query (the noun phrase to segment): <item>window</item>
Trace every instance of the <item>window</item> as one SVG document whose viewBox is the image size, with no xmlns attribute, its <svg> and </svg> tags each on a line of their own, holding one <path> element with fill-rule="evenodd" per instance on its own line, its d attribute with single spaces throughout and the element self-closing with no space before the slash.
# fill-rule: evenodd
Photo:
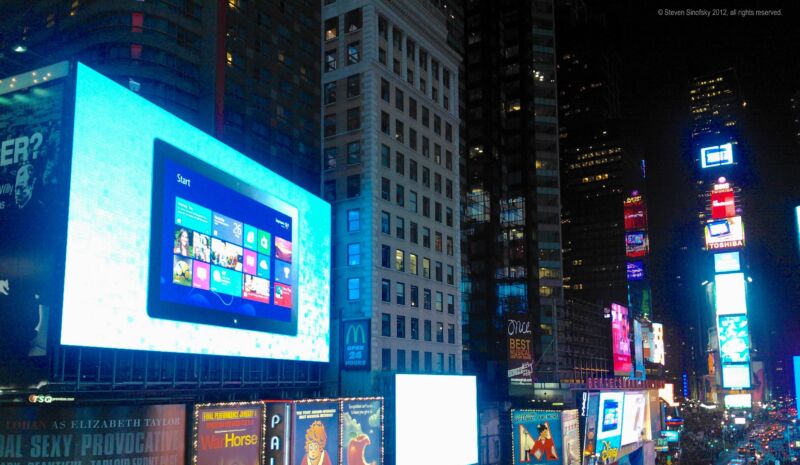
<svg viewBox="0 0 800 465">
<path fill-rule="evenodd" d="M 360 60 L 360 42 L 358 41 L 348 43 L 347 48 L 347 65 L 357 64 Z"/>
<path fill-rule="evenodd" d="M 440 223 L 442 222 L 442 204 L 439 202 L 435 202 L 434 207 L 434 220 Z"/>
<path fill-rule="evenodd" d="M 328 147 L 324 149 L 325 163 L 325 169 L 333 169 L 336 167 L 337 157 L 337 147 Z"/>
<path fill-rule="evenodd" d="M 436 325 L 436 342 L 444 342 L 444 326 L 442 322 L 437 322 Z"/>
<path fill-rule="evenodd" d="M 425 127 L 429 127 L 430 121 L 430 115 L 428 107 L 422 106 L 422 123 Z"/>
<path fill-rule="evenodd" d="M 336 70 L 337 66 L 337 49 L 333 49 L 325 52 L 325 72 Z"/>
<path fill-rule="evenodd" d="M 430 186 L 430 169 L 426 167 L 423 166 L 422 173 L 422 178 L 423 184 L 424 186 L 429 188 Z"/>
<path fill-rule="evenodd" d="M 384 200 L 390 201 L 391 200 L 390 191 L 390 183 L 389 179 L 385 178 L 382 178 L 381 183 L 381 198 Z"/>
<path fill-rule="evenodd" d="M 442 262 L 437 261 L 435 264 L 435 277 L 436 281 L 442 282 L 443 280 L 443 266 Z"/>
<path fill-rule="evenodd" d="M 431 232 L 430 228 L 427 227 L 423 227 L 422 242 L 423 247 L 428 248 L 432 247 L 431 246 Z"/>
<path fill-rule="evenodd" d="M 347 262 L 348 266 L 353 266 L 360 265 L 360 243 L 351 243 L 347 245 Z"/>
<path fill-rule="evenodd" d="M 442 159 L 442 153 L 441 146 L 438 144 L 434 144 L 434 162 L 439 165 L 441 165 Z"/>
<path fill-rule="evenodd" d="M 432 339 L 432 322 L 429 320 L 425 320 L 424 323 L 424 340 L 427 341 L 431 341 Z"/>
<path fill-rule="evenodd" d="M 390 280 L 386 279 L 382 279 L 381 294 L 382 301 L 390 303 L 391 301 L 391 285 Z M 383 335 L 389 335 L 388 333 Z"/>
<path fill-rule="evenodd" d="M 447 297 L 447 310 L 448 314 L 454 314 L 455 312 L 455 296 L 452 294 L 448 294 Z"/>
<path fill-rule="evenodd" d="M 438 231 L 434 233 L 434 249 L 435 251 L 440 253 L 442 252 L 443 242 L 443 237 L 442 233 Z"/>
<path fill-rule="evenodd" d="M 330 137 L 336 134 L 336 114 L 329 114 L 324 116 L 324 133 L 325 137 Z"/>
<path fill-rule="evenodd" d="M 409 210 L 415 213 L 417 212 L 417 194 L 415 191 L 411 190 L 409 192 Z"/>
<path fill-rule="evenodd" d="M 360 278 L 348 278 L 347 283 L 347 299 L 351 301 L 360 299 Z"/>
<path fill-rule="evenodd" d="M 452 142 L 453 136 L 453 129 L 451 124 L 449 123 L 445 123 L 445 138 L 448 142 Z"/>
<path fill-rule="evenodd" d="M 381 354 L 381 362 L 382 370 L 385 371 L 391 371 L 391 350 L 389 349 L 382 349 Z"/>
<path fill-rule="evenodd" d="M 390 85 L 388 81 L 382 78 L 381 81 L 381 97 L 384 101 L 389 102 L 390 102 Z"/>
<path fill-rule="evenodd" d="M 379 30 L 379 34 L 384 40 L 388 40 L 388 23 L 385 17 L 381 16 L 379 16 L 378 22 Z"/>
<path fill-rule="evenodd" d="M 325 34 L 325 41 L 336 39 L 338 36 L 338 26 L 339 20 L 338 16 L 333 18 L 330 18 L 326 20 L 324 24 Z"/>
<path fill-rule="evenodd" d="M 409 130 L 409 147 L 413 150 L 417 151 L 417 147 L 418 135 L 416 130 L 410 127 Z"/>
<path fill-rule="evenodd" d="M 434 309 L 438 312 L 443 312 L 443 293 L 437 291 L 435 295 Z"/>
<path fill-rule="evenodd" d="M 453 165 L 453 153 L 449 150 L 445 152 L 446 156 L 445 157 L 445 165 L 447 169 L 452 171 Z"/>
<path fill-rule="evenodd" d="M 381 112 L 381 130 L 384 134 L 389 135 L 390 135 L 390 119 L 389 114 L 385 112 Z"/>
<path fill-rule="evenodd" d="M 388 268 L 390 267 L 391 252 L 391 248 L 387 245 L 382 245 L 381 248 L 381 266 Z"/>
<path fill-rule="evenodd" d="M 455 354 L 448 354 L 448 372 L 451 373 L 455 373 L 456 371 L 456 359 Z"/>
<path fill-rule="evenodd" d="M 425 352 L 424 355 L 424 368 L 425 372 L 432 372 L 432 353 L 430 352 Z"/>
<path fill-rule="evenodd" d="M 382 144 L 381 147 L 381 165 L 388 168 L 391 166 L 390 153 L 390 148 L 387 146 Z"/>
<path fill-rule="evenodd" d="M 384 65 L 388 64 L 387 63 L 387 56 L 385 48 L 379 47 L 378 54 L 379 62 Z"/>
<path fill-rule="evenodd" d="M 419 243 L 418 242 L 418 227 L 417 223 L 413 222 L 410 222 L 410 241 L 415 244 Z"/>
<path fill-rule="evenodd" d="M 399 305 L 405 305 L 405 283 L 396 282 L 396 303 Z M 405 324 L 404 326 L 405 321 L 403 321 L 403 336 L 400 335 L 399 328 L 399 322 L 398 325 L 398 332 L 397 337 L 405 337 Z M 400 318 L 405 318 L 403 317 L 397 317 Z"/>
<path fill-rule="evenodd" d="M 438 61 L 434 60 L 431 60 L 431 68 L 432 74 L 435 80 L 438 81 L 439 79 L 439 65 Z"/>
<path fill-rule="evenodd" d="M 347 164 L 351 165 L 353 164 L 357 164 L 361 162 L 361 145 L 360 141 L 354 141 L 347 144 Z"/>
<path fill-rule="evenodd" d="M 398 349 L 397 354 L 397 370 L 398 372 L 402 372 L 406 371 L 406 351 L 402 349 Z"/>
<path fill-rule="evenodd" d="M 430 259 L 425 257 L 423 259 L 423 277 L 427 279 L 431 279 L 431 272 Z"/>
<path fill-rule="evenodd" d="M 390 215 L 387 211 L 382 211 L 381 214 L 381 232 L 385 234 L 390 234 Z"/>
<path fill-rule="evenodd" d="M 361 178 L 360 174 L 347 176 L 347 198 L 352 198 L 360 196 L 361 182 Z"/>
<path fill-rule="evenodd" d="M 451 236 L 447 236 L 446 239 L 446 252 L 448 256 L 453 256 L 454 254 L 454 238 Z"/>
<path fill-rule="evenodd" d="M 347 212 L 347 231 L 351 232 L 360 231 L 360 211 L 357 209 L 349 209 Z"/>
<path fill-rule="evenodd" d="M 416 120 L 417 118 L 417 101 L 409 96 L 409 115 L 412 119 Z"/>
<path fill-rule="evenodd" d="M 422 210 L 423 216 L 427 217 L 428 219 L 430 216 L 430 200 L 427 196 L 423 196 L 423 206 Z"/>
<path fill-rule="evenodd" d="M 423 308 L 427 310 L 431 310 L 432 308 L 432 293 L 430 289 L 424 288 L 423 291 Z"/>
<path fill-rule="evenodd" d="M 415 254 L 411 253 L 410 255 L 409 253 L 409 272 L 414 275 L 418 275 L 418 256 Z"/>
<path fill-rule="evenodd" d="M 426 51 L 420 48 L 418 57 L 419 67 L 423 70 L 427 70 L 427 65 L 428 55 Z"/>
<path fill-rule="evenodd" d="M 395 161 L 395 169 L 398 174 L 402 175 L 404 174 L 405 166 L 404 156 L 401 152 L 396 152 Z"/>
<path fill-rule="evenodd" d="M 399 121 L 400 120 L 395 120 L 395 139 L 400 142 L 404 142 L 404 135 L 405 131 L 403 122 Z"/>
<path fill-rule="evenodd" d="M 404 188 L 401 184 L 396 184 L 396 202 L 398 206 L 404 206 Z"/>
<path fill-rule="evenodd" d="M 437 360 L 436 371 L 439 372 L 443 372 L 444 368 L 444 354 L 442 353 L 437 353 Z"/>
<path fill-rule="evenodd" d="M 412 285 L 410 287 L 410 306 L 414 308 L 417 308 L 419 304 L 419 290 L 418 286 Z"/>
<path fill-rule="evenodd" d="M 404 251 L 400 249 L 396 249 L 395 252 L 395 270 L 397 271 L 401 271 L 401 272 L 405 271 L 405 255 Z"/>
<path fill-rule="evenodd" d="M 345 15 L 345 33 L 351 33 L 359 30 L 362 26 L 362 12 L 360 8 L 349 11 Z"/>
<path fill-rule="evenodd" d="M 450 199 L 453 199 L 453 184 L 452 180 L 448 179 L 446 181 L 445 179 L 445 184 L 446 190 L 445 188 L 446 197 Z"/>
<path fill-rule="evenodd" d="M 324 104 L 332 104 L 336 102 L 336 96 L 337 82 L 336 81 L 332 82 L 324 84 Z"/>
<path fill-rule="evenodd" d="M 414 372 L 419 372 L 419 351 L 412 351 L 411 354 L 411 371 Z"/>
<path fill-rule="evenodd" d="M 348 76 L 347 81 L 347 98 L 352 98 L 356 97 L 360 95 L 360 75 L 358 74 Z"/>
<path fill-rule="evenodd" d="M 442 178 L 441 174 L 437 173 L 434 173 L 434 191 L 441 194 L 442 192 Z"/>
<path fill-rule="evenodd" d="M 410 336 L 412 340 L 418 340 L 419 338 L 419 319 L 417 318 L 411 318 L 410 323 Z"/>
<path fill-rule="evenodd" d="M 349 131 L 356 130 L 360 128 L 360 107 L 356 107 L 347 110 L 347 130 Z"/>
<path fill-rule="evenodd" d="M 419 88 L 420 90 L 423 94 L 427 94 L 427 86 L 426 81 L 421 75 L 419 83 Z"/>
<path fill-rule="evenodd" d="M 383 312 L 381 323 L 381 336 L 391 337 L 391 315 Z"/>
<path fill-rule="evenodd" d="M 396 219 L 396 237 L 399 239 L 404 239 L 405 237 L 405 233 L 404 218 L 397 216 Z"/>
<path fill-rule="evenodd" d="M 454 285 L 454 267 L 451 265 L 447 265 L 446 270 L 446 283 L 450 285 Z"/>
<path fill-rule="evenodd" d="M 418 164 L 416 160 L 410 159 L 409 164 L 409 178 L 413 181 L 417 181 L 418 179 Z"/>
<path fill-rule="evenodd" d="M 446 207 L 446 216 L 445 214 L 446 225 L 452 227 L 453 225 L 453 209 L 449 207 Z"/>
<path fill-rule="evenodd" d="M 422 151 L 422 155 L 427 158 L 430 158 L 430 142 L 429 140 L 426 136 L 422 136 L 422 145 L 421 149 Z"/>
<path fill-rule="evenodd" d="M 393 70 L 395 74 L 399 75 L 401 74 L 401 70 L 400 61 L 398 58 L 394 58 L 393 61 Z"/>
<path fill-rule="evenodd" d="M 325 200 L 332 203 L 336 200 L 336 180 L 328 180 L 330 181 L 325 181 L 323 195 Z"/>
<path fill-rule="evenodd" d="M 395 88 L 395 107 L 397 110 L 404 111 L 404 94 L 399 88 Z"/>
</svg>

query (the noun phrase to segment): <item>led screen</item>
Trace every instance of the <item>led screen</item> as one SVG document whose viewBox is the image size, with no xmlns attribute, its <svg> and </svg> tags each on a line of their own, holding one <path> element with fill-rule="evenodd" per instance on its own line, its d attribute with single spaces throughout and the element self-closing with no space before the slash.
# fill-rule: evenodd
<svg viewBox="0 0 800 465">
<path fill-rule="evenodd" d="M 561 464 L 563 455 L 562 412 L 558 411 L 528 410 L 512 410 L 511 414 L 513 445 L 514 454 L 513 461 L 514 465 L 533 463 L 540 463 Z"/>
<path fill-rule="evenodd" d="M 662 430 L 661 433 L 661 437 L 665 439 L 668 442 L 676 443 L 679 442 L 680 435 L 680 431 L 668 430 Z"/>
<path fill-rule="evenodd" d="M 740 252 L 726 252 L 722 253 L 718 253 L 714 254 L 714 264 L 716 273 L 722 273 L 740 271 L 741 267 L 740 260 Z"/>
<path fill-rule="evenodd" d="M 642 392 L 634 392 L 632 393 L 625 393 L 624 399 L 623 417 L 621 439 L 621 445 L 625 445 L 641 441 L 645 426 L 646 397 Z"/>
<path fill-rule="evenodd" d="M 800 251 L 800 206 L 797 206 L 796 208 L 795 206 L 796 225 L 798 241 L 798 251 Z"/>
<path fill-rule="evenodd" d="M 739 365 L 722 365 L 723 388 L 731 389 L 744 389 L 751 388 L 749 364 L 741 364 Z"/>
<path fill-rule="evenodd" d="M 731 164 L 733 163 L 733 152 L 731 143 L 726 143 L 726 144 L 701 148 L 701 164 L 702 168 L 706 168 Z"/>
<path fill-rule="evenodd" d="M 734 217 L 717 220 L 713 220 L 707 223 L 705 227 L 705 242 L 707 250 L 720 250 L 736 248 L 742 248 L 745 244 L 745 238 L 743 225 L 740 215 Z"/>
<path fill-rule="evenodd" d="M 627 281 L 640 281 L 644 279 L 645 275 L 644 266 L 642 261 L 627 262 Z"/>
<path fill-rule="evenodd" d="M 800 356 L 793 356 L 794 378 L 796 395 L 795 399 L 800 399 Z M 800 410 L 798 410 L 798 415 L 800 418 Z"/>
<path fill-rule="evenodd" d="M 434 464 L 445 465 L 470 465 L 478 462 L 478 447 L 476 381 L 475 376 L 414 375 L 396 375 L 396 465 Z"/>
<path fill-rule="evenodd" d="M 316 361 L 329 360 L 330 205 L 322 200 L 83 65 L 78 64 L 61 341 L 66 345 Z"/>
<path fill-rule="evenodd" d="M 627 200 L 624 205 L 624 226 L 626 230 L 639 229 L 645 229 L 647 226 L 646 210 L 640 196 L 635 198 Z"/>
<path fill-rule="evenodd" d="M 729 274 L 719 274 L 715 276 L 715 307 L 717 315 L 728 314 L 745 314 L 747 310 L 744 273 L 731 273 Z"/>
<path fill-rule="evenodd" d="M 722 364 L 746 363 L 750 361 L 748 327 L 747 315 L 724 315 L 718 317 L 718 322 L 717 326 L 720 351 L 720 359 Z"/>
<path fill-rule="evenodd" d="M 648 254 L 649 250 L 649 241 L 647 232 L 643 231 L 625 232 L 626 248 L 626 256 L 630 258 L 642 257 Z"/>
<path fill-rule="evenodd" d="M 633 378 L 642 380 L 645 379 L 646 374 L 644 362 L 643 347 L 642 326 L 639 320 L 634 319 L 634 369 Z"/>
<path fill-rule="evenodd" d="M 617 304 L 611 304 L 612 326 L 612 349 L 614 361 L 614 371 L 616 376 L 630 376 L 632 369 L 630 331 L 628 317 L 628 308 Z"/>
<path fill-rule="evenodd" d="M 734 424 L 737 425 L 746 425 L 747 422 L 745 417 L 735 417 L 734 420 Z"/>
<path fill-rule="evenodd" d="M 724 396 L 724 403 L 725 407 L 730 409 L 735 408 L 752 408 L 752 394 L 729 394 Z"/>
<path fill-rule="evenodd" d="M 736 216 L 735 201 L 734 193 L 732 189 L 728 188 L 729 189 L 722 189 L 711 191 L 711 211 L 713 219 L 723 219 Z"/>
<path fill-rule="evenodd" d="M 621 443 L 621 437 L 623 418 L 624 392 L 602 392 L 599 396 L 596 442 L 596 452 L 607 459 L 603 463 L 610 463 L 616 461 Z"/>
<path fill-rule="evenodd" d="M 665 364 L 665 352 L 664 339 L 663 324 L 657 323 L 652 323 L 652 345 L 650 362 L 657 363 L 663 365 Z"/>
</svg>

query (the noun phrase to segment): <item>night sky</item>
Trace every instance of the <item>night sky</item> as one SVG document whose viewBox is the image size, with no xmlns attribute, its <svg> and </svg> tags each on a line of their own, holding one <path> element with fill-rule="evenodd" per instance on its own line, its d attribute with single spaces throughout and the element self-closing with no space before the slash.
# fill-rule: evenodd
<svg viewBox="0 0 800 465">
<path fill-rule="evenodd" d="M 773 340 L 787 343 L 776 349 L 800 354 L 800 342 L 790 342 L 790 333 L 800 328 L 800 255 L 793 215 L 793 207 L 800 204 L 800 147 L 793 138 L 789 98 L 800 86 L 800 13 L 779 3 L 751 2 L 743 7 L 751 9 L 782 9 L 782 17 L 681 17 L 658 15 L 659 8 L 684 9 L 655 2 L 622 1 L 607 8 L 608 47 L 619 54 L 623 116 L 633 137 L 632 146 L 647 159 L 652 258 L 656 271 L 654 278 L 670 276 L 670 270 L 664 269 L 678 244 L 679 228 L 691 218 L 694 204 L 690 178 L 692 160 L 685 156 L 686 133 L 688 126 L 688 87 L 691 76 L 731 67 L 736 68 L 747 109 L 742 123 L 742 142 L 748 145 L 752 154 L 753 184 L 748 190 L 751 204 L 743 212 L 753 279 L 750 319 L 755 341 L 765 353 L 769 333 L 774 330 Z M 694 2 L 693 9 L 712 8 L 696 6 L 708 2 Z M 723 5 L 721 8 L 740 8 L 744 5 Z M 660 291 L 670 291 L 667 284 Z"/>
</svg>

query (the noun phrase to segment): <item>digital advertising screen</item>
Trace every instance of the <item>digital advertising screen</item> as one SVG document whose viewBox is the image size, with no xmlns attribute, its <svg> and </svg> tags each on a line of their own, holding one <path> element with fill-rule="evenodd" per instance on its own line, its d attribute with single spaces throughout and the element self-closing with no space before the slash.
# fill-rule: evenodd
<svg viewBox="0 0 800 465">
<path fill-rule="evenodd" d="M 582 436 L 583 442 L 583 457 L 595 456 L 595 448 L 597 445 L 597 438 L 599 410 L 599 393 L 595 392 L 583 392 L 581 395 L 581 403 L 579 412 L 581 419 L 581 424 L 584 429 Z"/>
<path fill-rule="evenodd" d="M 744 417 L 734 417 L 734 424 L 737 425 L 746 425 L 747 423 L 747 419 Z"/>
<path fill-rule="evenodd" d="M 630 376 L 632 369 L 630 330 L 628 318 L 628 309 L 622 305 L 616 304 L 611 304 L 612 328 L 612 348 L 614 364 L 614 372 L 616 376 Z"/>
<path fill-rule="evenodd" d="M 644 362 L 643 346 L 642 325 L 639 320 L 634 319 L 633 323 L 634 327 L 634 366 L 633 379 L 637 379 L 644 380 L 646 376 L 646 372 Z"/>
<path fill-rule="evenodd" d="M 348 370 L 370 370 L 370 365 L 371 319 L 360 319 L 358 320 L 348 320 L 342 322 L 342 333 L 344 336 L 342 341 L 341 368 Z"/>
<path fill-rule="evenodd" d="M 478 428 L 476 378 L 472 376 L 438 375 L 405 375 L 398 374 L 395 379 L 396 407 L 396 465 L 438 464 L 443 465 L 470 465 L 478 462 Z"/>
<path fill-rule="evenodd" d="M 732 144 L 727 142 L 726 144 L 701 148 L 700 153 L 701 164 L 702 168 L 708 168 L 732 164 L 734 162 Z"/>
<path fill-rule="evenodd" d="M 624 402 L 621 441 L 622 446 L 640 441 L 643 437 L 645 425 L 646 398 L 644 393 L 640 392 L 626 392 L 624 395 Z"/>
<path fill-rule="evenodd" d="M 89 68 L 78 63 L 61 338 L 62 345 L 327 362 L 329 358 L 330 205 L 319 198 Z M 135 119 L 136 124 L 118 124 Z"/>
<path fill-rule="evenodd" d="M 599 403 L 597 430 L 597 443 L 596 450 L 600 455 L 601 463 L 611 463 L 616 461 L 619 456 L 619 449 L 621 445 L 621 438 L 623 418 L 624 392 L 600 392 Z"/>
<path fill-rule="evenodd" d="M 339 454 L 340 450 L 339 403 L 336 399 L 328 401 L 299 401 L 294 404 L 293 427 L 293 463 L 300 464 L 313 464 L 340 465 Z"/>
<path fill-rule="evenodd" d="M 627 281 L 641 281 L 645 279 L 645 272 L 644 265 L 642 261 L 634 261 L 626 263 L 627 273 Z"/>
<path fill-rule="evenodd" d="M 193 465 L 260 465 L 262 460 L 264 425 L 264 404 L 258 403 L 200 404 L 195 406 L 194 417 L 194 436 L 196 444 L 194 454 Z"/>
<path fill-rule="evenodd" d="M 626 250 L 626 256 L 629 258 L 643 257 L 649 253 L 649 239 L 646 231 L 625 232 Z"/>
<path fill-rule="evenodd" d="M 663 324 L 659 323 L 652 323 L 652 338 L 651 357 L 649 361 L 663 365 L 665 364 L 665 352 L 664 337 Z"/>
<path fill-rule="evenodd" d="M 717 325 L 721 364 L 727 364 L 744 363 L 750 361 L 750 353 L 748 320 L 746 315 L 722 315 L 718 317 Z"/>
<path fill-rule="evenodd" d="M 341 454 L 344 465 L 361 465 L 365 464 L 376 465 L 383 465 L 383 401 L 379 399 L 344 399 L 342 403 L 342 419 L 343 429 Z"/>
<path fill-rule="evenodd" d="M 636 196 L 625 200 L 624 206 L 624 226 L 625 230 L 643 229 L 647 228 L 647 222 L 646 209 L 642 200 L 641 196 Z"/>
<path fill-rule="evenodd" d="M 793 356 L 794 379 L 795 389 L 796 396 L 795 399 L 800 399 L 800 356 Z M 798 410 L 798 415 L 800 418 L 800 410 Z"/>
<path fill-rule="evenodd" d="M 571 410 L 566 410 L 561 412 L 563 450 L 562 455 L 562 465 L 581 465 L 580 423 L 580 415 L 576 408 Z"/>
<path fill-rule="evenodd" d="M 532 348 L 533 340 L 533 333 L 531 329 L 531 323 L 530 319 L 523 316 L 509 315 L 506 319 L 506 323 L 508 351 L 508 372 L 509 384 L 513 386 L 530 386 L 533 382 L 533 365 L 534 361 Z"/>
<path fill-rule="evenodd" d="M 740 256 L 740 252 L 736 251 L 737 252 L 732 252 L 714 253 L 714 264 L 716 273 L 723 273 L 739 271 L 741 270 Z"/>
<path fill-rule="evenodd" d="M 734 217 L 717 220 L 712 220 L 707 223 L 705 227 L 705 242 L 707 250 L 720 250 L 740 248 L 744 247 L 745 243 L 745 235 L 742 220 L 740 216 L 734 216 Z"/>
<path fill-rule="evenodd" d="M 736 314 L 747 314 L 747 307 L 745 287 L 745 279 L 743 273 L 715 274 L 715 308 L 717 315 Z"/>
<path fill-rule="evenodd" d="M 750 369 L 749 364 L 729 365 L 722 364 L 722 371 L 723 387 L 729 389 L 746 389 L 751 387 L 750 374 Z"/>
<path fill-rule="evenodd" d="M 680 439 L 680 431 L 672 430 L 662 430 L 661 433 L 661 437 L 667 441 L 667 442 L 674 443 L 678 443 Z"/>
<path fill-rule="evenodd" d="M 563 447 L 562 428 L 561 420 L 562 412 L 558 411 L 530 410 L 512 410 L 511 415 L 514 457 L 513 464 L 543 463 L 562 464 Z"/>
<path fill-rule="evenodd" d="M 711 207 L 712 219 L 723 219 L 736 216 L 735 200 L 734 191 L 729 188 L 725 189 L 719 189 L 711 191 Z"/>
<path fill-rule="evenodd" d="M 742 408 L 743 409 L 752 408 L 752 398 L 751 394 L 728 394 L 724 396 L 724 402 L 725 408 L 730 409 Z"/>
</svg>

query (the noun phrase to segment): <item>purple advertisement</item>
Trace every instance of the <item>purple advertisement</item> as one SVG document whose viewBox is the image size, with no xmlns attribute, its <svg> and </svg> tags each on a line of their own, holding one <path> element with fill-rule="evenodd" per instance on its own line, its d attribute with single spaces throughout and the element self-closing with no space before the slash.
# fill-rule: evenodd
<svg viewBox="0 0 800 465">
<path fill-rule="evenodd" d="M 262 403 L 229 403 L 225 404 L 207 404 L 195 406 L 195 421 L 194 428 L 196 449 L 193 461 L 194 465 L 260 465 L 262 456 L 262 443 L 264 424 L 264 407 Z"/>
<path fill-rule="evenodd" d="M 343 465 L 382 465 L 383 435 L 383 404 L 381 399 L 354 399 L 342 401 L 342 421 L 343 425 L 342 450 Z"/>
<path fill-rule="evenodd" d="M 336 399 L 329 401 L 299 402 L 295 403 L 293 437 L 293 463 L 297 465 L 339 465 L 340 430 L 339 425 L 339 403 Z"/>
</svg>

